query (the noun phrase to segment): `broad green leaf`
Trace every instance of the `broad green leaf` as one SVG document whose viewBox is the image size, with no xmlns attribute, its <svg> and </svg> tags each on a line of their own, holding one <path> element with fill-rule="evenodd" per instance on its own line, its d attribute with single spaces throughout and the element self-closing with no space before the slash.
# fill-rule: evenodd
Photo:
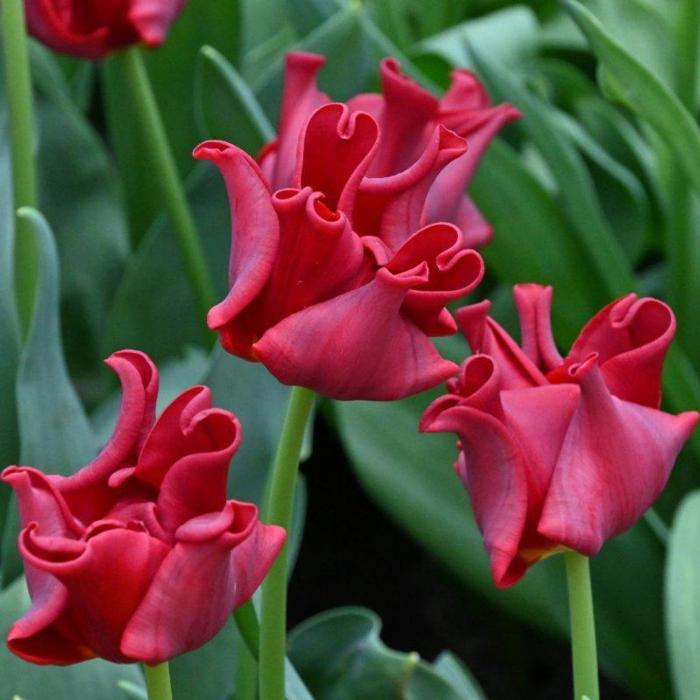
<svg viewBox="0 0 700 700">
<path fill-rule="evenodd" d="M 468 68 L 474 66 L 468 47 L 473 45 L 481 53 L 488 53 L 492 59 L 504 64 L 516 65 L 532 54 L 536 44 L 538 25 L 536 16 L 529 7 L 522 5 L 513 5 L 496 12 L 452 26 L 447 30 L 423 40 L 411 50 L 411 54 L 435 53 L 454 66 Z"/>
<path fill-rule="evenodd" d="M 49 473 L 70 474 L 89 462 L 97 453 L 97 444 L 84 410 L 68 374 L 62 347 L 59 313 L 59 273 L 56 246 L 47 222 L 38 211 L 24 207 L 19 214 L 29 220 L 34 230 L 39 251 L 39 273 L 35 307 L 28 334 L 20 358 L 16 388 L 21 464 L 34 466 Z M 15 548 L 15 538 L 18 531 L 17 509 L 13 507 L 8 511 L 3 539 L 2 578 L 5 584 L 19 574 L 21 567 Z"/>
<path fill-rule="evenodd" d="M 434 669 L 446 680 L 450 682 L 455 689 L 464 688 L 466 692 L 466 696 L 474 700 L 486 700 L 486 697 L 471 673 L 461 661 L 451 652 L 445 651 L 438 656 L 433 664 Z"/>
<path fill-rule="evenodd" d="M 331 16 L 339 7 L 343 0 L 286 0 L 288 11 L 288 15 L 298 34 L 302 36 L 307 34 L 320 24 Z"/>
<path fill-rule="evenodd" d="M 17 694 L 25 700 L 74 700 L 78 698 L 106 700 L 124 700 L 124 692 L 118 687 L 119 681 L 126 681 L 138 687 L 142 685 L 141 674 L 137 667 L 123 664 L 112 664 L 102 660 L 94 660 L 64 667 L 31 665 L 14 656 L 3 643 L 0 647 L 0 698 L 11 698 Z M 24 579 L 19 577 L 14 583 L 0 593 L 0 637 L 5 639 L 10 626 L 29 609 L 29 600 Z"/>
<path fill-rule="evenodd" d="M 388 649 L 380 639 L 381 621 L 373 612 L 362 608 L 340 608 L 319 614 L 295 628 L 290 636 L 289 657 L 317 700 L 420 700 L 477 700 L 482 696 L 473 692 L 471 685 L 456 683 L 454 675 L 440 673 L 436 668 L 421 659 L 417 653 L 401 653 Z"/>
<path fill-rule="evenodd" d="M 186 346 L 200 344 L 207 321 L 196 312 L 188 284 L 182 283 L 186 279 L 183 263 L 169 219 L 162 216 L 154 225 L 129 261 L 124 276 L 116 294 L 109 321 L 109 333 L 101 355 L 106 356 L 115 350 L 126 347 L 137 347 L 146 352 L 157 362 L 169 357 L 179 355 Z M 200 233 L 205 255 L 217 293 L 222 297 L 226 290 L 227 261 L 231 232 L 228 201 L 222 179 L 213 166 L 202 164 L 188 179 L 187 190 L 196 224 Z"/>
<path fill-rule="evenodd" d="M 129 250 L 126 221 L 120 200 L 116 173 L 103 142 L 72 98 L 59 67 L 51 52 L 33 43 L 32 60 L 33 76 L 38 89 L 35 107 L 37 118 L 38 160 L 37 175 L 41 209 L 51 222 L 54 231 L 63 273 L 61 278 L 66 354 L 72 368 L 94 365 L 100 360 L 99 341 L 105 326 L 105 309 L 109 308 Z"/>
<path fill-rule="evenodd" d="M 285 662 L 285 692 L 286 700 L 318 700 L 318 698 L 314 698 L 311 694 L 291 662 L 286 657 Z"/>
<path fill-rule="evenodd" d="M 142 685 L 138 685 L 132 682 L 124 680 L 120 680 L 117 684 L 117 686 L 123 693 L 127 700 L 148 700 L 147 691 Z"/>
<path fill-rule="evenodd" d="M 593 264 L 597 275 L 604 284 L 607 295 L 614 298 L 634 288 L 634 280 L 628 263 L 605 218 L 590 175 L 569 136 L 559 128 L 551 107 L 528 90 L 522 80 L 472 47 L 475 61 L 480 72 L 486 80 L 496 98 L 510 101 L 523 111 L 523 119 L 517 124 L 539 151 L 554 175 L 558 186 L 557 198 L 575 235 L 581 244 L 585 255 Z"/>
<path fill-rule="evenodd" d="M 191 151 L 198 144 L 199 134 L 192 103 L 197 57 L 202 44 L 211 45 L 236 65 L 238 61 L 239 9 L 237 0 L 189 0 L 182 14 L 171 27 L 166 42 L 156 50 L 143 54 L 173 155 L 183 178 L 194 168 Z M 118 59 L 108 59 L 103 62 L 101 76 L 109 138 L 116 154 L 125 191 L 132 240 L 140 241 L 163 209 L 154 180 L 154 173 L 149 164 L 143 162 L 144 140 L 133 109 L 129 88 L 119 69 Z"/>
<path fill-rule="evenodd" d="M 696 700 L 700 695 L 700 666 L 697 661 L 700 656 L 700 491 L 695 491 L 686 497 L 679 509 L 673 523 L 666 566 L 665 597 L 667 632 L 666 636 L 675 689 L 679 700 Z"/>
<path fill-rule="evenodd" d="M 203 139 L 219 139 L 228 141 L 252 154 L 257 153 L 264 144 L 275 137 L 275 131 L 257 102 L 251 90 L 231 64 L 213 47 L 205 46 L 200 50 L 195 85 L 195 107 L 199 116 L 200 134 Z"/>
<path fill-rule="evenodd" d="M 562 0 L 563 4 L 586 35 L 592 49 L 600 63 L 600 81 L 607 96 L 623 104 L 656 129 L 674 153 L 689 179 L 693 182 L 696 189 L 700 189 L 700 129 L 690 113 L 685 109 L 678 98 L 636 58 L 615 41 L 593 14 L 575 0 Z"/>
</svg>

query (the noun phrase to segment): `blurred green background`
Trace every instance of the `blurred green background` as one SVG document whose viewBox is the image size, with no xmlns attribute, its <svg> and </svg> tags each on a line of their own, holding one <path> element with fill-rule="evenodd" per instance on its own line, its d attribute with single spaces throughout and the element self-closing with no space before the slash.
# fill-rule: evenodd
<svg viewBox="0 0 700 700">
<path fill-rule="evenodd" d="M 191 0 L 162 48 L 147 55 L 147 64 L 181 176 L 185 181 L 217 292 L 223 295 L 230 233 L 227 199 L 218 172 L 191 159 L 192 147 L 205 138 L 228 139 L 255 155 L 275 131 L 284 52 L 297 48 L 326 54 L 320 86 L 338 101 L 378 86 L 378 61 L 395 55 L 409 74 L 436 94 L 447 86 L 451 67 L 469 67 L 480 75 L 494 101 L 509 101 L 524 113 L 489 149 L 469 192 L 496 232 L 485 252 L 488 274 L 477 295 L 492 299 L 496 317 L 517 336 L 510 287 L 518 280 L 554 284 L 554 331 L 565 350 L 585 321 L 610 300 L 631 290 L 661 297 L 673 305 L 679 330 L 664 376 L 665 408 L 675 412 L 700 406 L 700 131 L 697 126 L 700 5 L 696 0 L 612 0 L 516 3 L 485 0 L 366 0 Z M 162 401 L 195 382 L 210 383 L 218 404 L 235 411 L 245 427 L 244 445 L 233 463 L 231 489 L 236 498 L 259 500 L 288 394 L 262 368 L 227 356 L 202 341 L 202 320 L 196 312 L 169 222 L 162 212 L 119 64 L 81 62 L 57 56 L 33 42 L 31 54 L 35 99 L 40 206 L 53 231 L 37 230 L 42 245 L 40 300 L 28 341 L 20 352 L 12 304 L 9 235 L 0 238 L 0 464 L 23 463 L 66 474 L 83 465 L 109 435 L 119 403 L 115 383 L 100 361 L 116 348 L 133 347 L 148 351 L 162 368 Z M 375 506 L 425 550 L 414 563 L 451 602 L 436 609 L 474 636 L 503 637 L 486 659 L 460 646 L 461 661 L 449 654 L 424 662 L 382 646 L 376 620 L 363 610 L 336 611 L 302 625 L 292 637 L 290 657 L 298 673 L 288 697 L 327 699 L 556 698 L 568 694 L 566 661 L 567 611 L 562 562 L 555 557 L 538 565 L 515 588 L 500 592 L 491 583 L 487 560 L 464 493 L 451 468 L 456 452 L 450 436 L 418 436 L 417 421 L 433 394 L 427 394 L 391 404 L 322 402 L 317 415 L 316 453 L 309 462 L 316 500 L 358 498 L 357 513 L 384 527 Z M 700 432 L 684 452 L 657 507 L 631 531 L 608 543 L 592 564 L 601 661 L 609 698 L 698 700 L 700 687 L 700 500 L 690 495 L 700 482 Z M 0 650 L 0 696 L 39 699 L 140 697 L 139 669 L 94 662 L 63 670 L 30 668 Z M 235 629 L 231 625 L 206 647 L 173 663 L 176 699 L 225 700 L 235 692 Z M 27 604 L 14 547 L 16 516 L 5 485 L 0 488 L 0 521 L 3 525 L 1 632 Z M 0 89 L 0 232 L 12 232 L 6 104 Z M 462 338 L 441 342 L 443 353 L 460 361 L 468 351 Z M 313 611 L 314 589 L 297 592 L 292 578 L 292 596 Z M 411 592 L 401 585 L 396 603 L 411 616 Z M 346 470 L 354 470 L 350 483 L 332 475 L 324 489 L 323 471 Z M 401 539 L 380 536 L 388 562 Z M 303 544 L 301 563 L 326 567 Z M 331 527 L 326 547 L 342 564 L 344 549 L 333 551 Z M 356 545 L 361 550 L 366 530 L 358 523 Z M 484 687 L 470 681 L 463 661 Z M 52 291 L 60 284 L 60 309 Z M 355 510 L 350 499 L 338 512 Z M 358 482 L 374 506 L 353 486 Z"/>
</svg>

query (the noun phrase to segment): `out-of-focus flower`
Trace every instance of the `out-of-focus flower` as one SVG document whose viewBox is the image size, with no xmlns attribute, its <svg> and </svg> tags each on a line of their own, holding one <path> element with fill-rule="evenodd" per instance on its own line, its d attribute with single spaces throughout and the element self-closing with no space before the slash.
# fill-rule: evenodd
<svg viewBox="0 0 700 700">
<path fill-rule="evenodd" d="M 532 563 L 565 547 L 589 556 L 597 552 L 606 540 L 632 526 L 661 493 L 678 453 L 698 422 L 699 414 L 693 410 L 675 416 L 659 410 L 661 373 L 665 354 L 675 332 L 675 318 L 670 308 L 660 301 L 631 294 L 608 305 L 587 324 L 563 360 L 554 345 L 550 323 L 552 288 L 526 284 L 514 288 L 522 328 L 522 348 L 488 315 L 489 303 L 484 302 L 461 309 L 456 315 L 474 354 L 463 363 L 459 376 L 448 383 L 449 393 L 433 402 L 422 417 L 421 430 L 456 432 L 461 450 L 455 467 L 468 492 L 490 556 L 493 578 L 500 587 L 514 584 Z"/>
<path fill-rule="evenodd" d="M 157 46 L 163 42 L 170 26 L 184 7 L 187 0 L 25 0 L 26 16 L 29 30 L 35 37 L 54 50 L 80 58 L 95 59 L 101 58 L 115 50 L 134 44 L 142 43 L 152 47 Z"/>
<path fill-rule="evenodd" d="M 155 408 L 158 386 L 157 370 L 145 354 L 125 349 L 106 360 L 121 378 L 123 394 L 120 416 L 112 438 L 94 461 L 70 477 L 47 475 L 31 467 L 8 467 L 1 477 L 16 490 L 22 527 L 18 546 L 23 559 L 33 607 L 8 632 L 10 651 L 28 661 L 40 664 L 71 664 L 99 656 L 115 662 L 142 661 L 154 665 L 204 644 L 219 631 L 234 609 L 251 598 L 285 541 L 284 529 L 259 523 L 256 505 L 226 499 L 227 471 L 242 438 L 239 423 L 230 412 L 211 407 L 211 390 L 195 385 L 176 398 L 156 421 Z"/>
</svg>

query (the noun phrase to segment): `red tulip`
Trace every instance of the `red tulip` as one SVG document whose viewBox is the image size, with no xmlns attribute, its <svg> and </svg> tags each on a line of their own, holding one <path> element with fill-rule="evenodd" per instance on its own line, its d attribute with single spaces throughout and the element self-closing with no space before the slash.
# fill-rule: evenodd
<svg viewBox="0 0 700 700">
<path fill-rule="evenodd" d="M 121 413 L 112 438 L 91 463 L 70 477 L 47 475 L 31 467 L 8 467 L 1 477 L 16 490 L 22 527 L 18 547 L 23 558 L 33 608 L 9 630 L 8 646 L 19 657 L 38 664 L 71 664 L 98 656 L 116 662 L 142 661 L 153 665 L 203 645 L 220 630 L 234 609 L 248 600 L 258 586 L 284 543 L 284 529 L 260 523 L 255 504 L 225 500 L 228 466 L 240 443 L 241 431 L 237 418 L 227 411 L 211 407 L 211 391 L 200 385 L 184 391 L 155 419 L 158 376 L 156 368 L 145 354 L 127 349 L 112 355 L 106 363 L 118 373 L 123 387 Z"/>
<path fill-rule="evenodd" d="M 332 398 L 391 400 L 424 390 L 455 374 L 456 365 L 440 357 L 428 337 L 454 333 L 457 327 L 445 304 L 472 291 L 483 275 L 483 261 L 470 247 L 469 238 L 483 240 L 484 226 L 462 192 L 482 152 L 501 125 L 518 114 L 508 105 L 491 108 L 480 84 L 470 74 L 459 72 L 443 101 L 437 100 L 400 73 L 395 60 L 382 63 L 384 95 L 359 95 L 345 104 L 332 102 L 316 88 L 315 75 L 324 60 L 319 55 L 289 54 L 278 139 L 266 146 L 258 163 L 233 145 L 218 141 L 204 142 L 195 151 L 195 158 L 212 160 L 222 171 L 229 195 L 234 232 L 229 271 L 230 294 L 208 314 L 208 325 L 219 332 L 224 349 L 243 358 L 261 361 L 281 382 L 308 387 Z M 470 136 L 469 146 L 461 134 Z"/>
<path fill-rule="evenodd" d="M 675 331 L 675 318 L 670 308 L 660 301 L 629 294 L 606 307 L 587 324 L 563 360 L 554 345 L 550 323 L 551 288 L 527 284 L 515 286 L 515 296 L 522 326 L 522 349 L 488 314 L 488 301 L 461 309 L 457 318 L 475 354 L 463 363 L 459 376 L 448 383 L 449 393 L 433 402 L 422 418 L 420 430 L 456 432 L 460 439 L 460 454 L 455 468 L 471 497 L 475 515 L 489 552 L 494 580 L 500 587 L 514 584 L 534 562 L 565 547 L 589 556 L 596 554 L 606 540 L 631 527 L 653 503 L 665 485 L 677 455 L 700 418 L 695 410 L 674 416 L 659 410 L 661 373 L 664 357 Z"/>
<path fill-rule="evenodd" d="M 402 73 L 398 60 L 387 58 L 380 65 L 382 94 L 369 93 L 357 95 L 346 103 L 351 112 L 364 112 L 375 118 L 379 129 L 377 148 L 360 189 L 354 227 L 364 233 L 376 233 L 380 210 L 374 206 L 386 187 L 395 187 L 400 176 L 407 177 L 430 149 L 437 127 L 441 125 L 467 140 L 467 146 L 425 184 L 425 190 L 416 205 L 422 209 L 418 213 L 422 225 L 434 222 L 454 222 L 463 232 L 466 246 L 476 247 L 487 243 L 493 232 L 465 192 L 481 157 L 491 141 L 506 123 L 521 116 L 518 110 L 508 104 L 493 106 L 482 84 L 473 73 L 461 68 L 452 72 L 452 85 L 440 100 Z M 288 54 L 278 138 L 264 148 L 260 158 L 260 165 L 273 190 L 293 186 L 299 138 L 310 115 L 320 106 L 329 102 L 329 98 L 316 87 L 316 75 L 326 60 L 321 55 L 297 52 Z M 401 235 L 404 241 L 410 231 L 404 231 Z"/>
<path fill-rule="evenodd" d="M 25 5 L 28 27 L 31 34 L 54 50 L 80 58 L 95 59 L 101 58 L 115 50 L 134 44 L 142 43 L 152 47 L 162 43 L 170 25 L 185 6 L 187 0 L 25 0 Z"/>
</svg>

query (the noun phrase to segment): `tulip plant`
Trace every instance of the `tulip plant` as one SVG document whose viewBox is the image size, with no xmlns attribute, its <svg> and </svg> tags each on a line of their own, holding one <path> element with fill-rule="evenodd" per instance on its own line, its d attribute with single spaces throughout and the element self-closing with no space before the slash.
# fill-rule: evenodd
<svg viewBox="0 0 700 700">
<path fill-rule="evenodd" d="M 0 0 L 0 468 L 0 633 L 0 695 L 4 698 L 114 700 L 477 700 L 524 697 L 697 699 L 700 695 L 700 470 L 700 373 L 699 268 L 700 190 L 700 7 L 695 0 L 563 0 L 544 3 L 334 0 Z M 468 624 L 470 641 L 431 660 L 432 648 L 393 652 L 380 641 L 381 619 L 365 608 L 321 609 L 318 588 L 303 591 L 316 615 L 300 622 L 295 603 L 296 570 L 344 566 L 344 549 L 334 545 L 332 564 L 308 547 L 320 535 L 332 543 L 347 507 L 358 553 L 368 545 L 360 525 L 376 506 L 337 491 L 330 476 L 347 462 L 372 500 L 446 568 L 425 572 L 386 546 L 387 575 L 379 583 L 395 606 L 377 612 L 404 616 L 425 636 L 409 585 L 419 575 L 437 603 L 448 586 L 461 591 L 450 605 L 443 648 Z M 305 512 L 316 512 L 298 468 L 304 460 L 337 515 L 325 533 L 304 532 Z M 469 647 L 504 630 L 485 664 Z M 372 574 L 370 565 L 344 573 L 350 584 Z M 570 666 L 550 637 L 571 640 Z M 514 639 L 524 661 L 510 658 Z"/>
</svg>

